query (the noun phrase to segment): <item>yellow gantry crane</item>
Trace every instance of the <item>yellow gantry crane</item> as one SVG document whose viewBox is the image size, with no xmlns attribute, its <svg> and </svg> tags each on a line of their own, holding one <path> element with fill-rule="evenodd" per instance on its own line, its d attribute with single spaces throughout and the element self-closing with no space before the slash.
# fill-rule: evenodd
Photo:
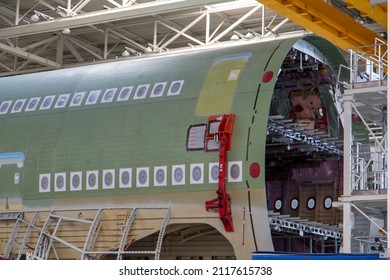
<svg viewBox="0 0 390 280">
<path fill-rule="evenodd" d="M 360 46 L 366 46 L 360 49 L 367 53 L 374 53 L 374 47 L 369 47 L 375 44 L 375 38 L 381 38 L 380 36 L 365 27 L 351 18 L 325 2 L 321 0 L 257 0 L 262 4 L 306 29 L 314 33 L 327 39 L 335 45 L 342 49 L 346 50 Z M 370 0 L 346 0 L 348 7 L 354 7 L 360 11 L 363 16 L 368 16 L 387 28 L 387 4 L 379 4 L 371 6 Z"/>
<path fill-rule="evenodd" d="M 372 5 L 369 0 L 348 0 L 344 2 L 346 2 L 348 6 L 346 7 L 351 8 L 355 8 L 361 12 L 361 16 L 365 17 L 366 16 L 370 17 L 372 19 L 379 24 L 387 29 L 387 3 L 385 4 L 378 4 Z"/>
</svg>

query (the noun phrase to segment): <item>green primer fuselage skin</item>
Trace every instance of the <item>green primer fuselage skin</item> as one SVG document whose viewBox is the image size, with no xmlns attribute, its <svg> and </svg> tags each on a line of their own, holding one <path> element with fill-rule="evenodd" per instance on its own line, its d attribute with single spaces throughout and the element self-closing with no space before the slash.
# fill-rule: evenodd
<svg viewBox="0 0 390 280">
<path fill-rule="evenodd" d="M 212 224 L 231 241 L 239 257 L 247 258 L 252 250 L 273 250 L 269 229 L 265 192 L 265 175 L 263 171 L 268 114 L 273 91 L 279 70 L 288 51 L 299 38 L 262 42 L 128 60 L 5 78 L 0 78 L 0 153 L 5 157 L 1 161 L 0 178 L 0 209 L 75 209 L 87 207 L 144 206 L 163 205 L 172 207 L 173 215 L 180 216 L 187 205 L 190 210 L 187 216 L 205 217 L 205 222 Z M 227 190 L 231 195 L 235 233 L 225 233 L 217 213 L 206 212 L 204 202 L 216 197 L 217 184 L 212 174 L 212 168 L 218 161 L 218 152 L 186 151 L 187 131 L 191 125 L 207 123 L 209 116 L 235 113 L 232 147 L 228 154 L 228 171 Z M 260 164 L 260 175 L 251 176 L 250 168 L 252 163 Z M 240 249 L 243 230 L 246 237 L 245 252 Z M 271 80 L 263 80 L 264 74 L 271 71 L 273 75 Z M 248 215 L 243 226 L 243 215 Z M 249 217 L 249 209 L 252 213 L 251 223 Z"/>
</svg>

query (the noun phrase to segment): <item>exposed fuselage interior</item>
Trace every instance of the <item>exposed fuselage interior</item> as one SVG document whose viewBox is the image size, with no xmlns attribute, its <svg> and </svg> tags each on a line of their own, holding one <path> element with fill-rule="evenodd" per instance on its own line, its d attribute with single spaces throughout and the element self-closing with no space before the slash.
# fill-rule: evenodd
<svg viewBox="0 0 390 280">
<path fill-rule="evenodd" d="M 330 231 L 340 224 L 342 218 L 338 209 L 332 208 L 332 201 L 338 199 L 342 186 L 342 126 L 334 103 L 337 87 L 336 78 L 330 67 L 323 62 L 293 47 L 286 57 L 280 70 L 274 92 L 270 109 L 267 135 L 266 158 L 266 174 L 267 202 L 275 251 L 304 252 L 338 252 L 338 233 Z M 301 221 L 312 223 L 318 228 L 304 227 L 299 226 Z"/>
</svg>

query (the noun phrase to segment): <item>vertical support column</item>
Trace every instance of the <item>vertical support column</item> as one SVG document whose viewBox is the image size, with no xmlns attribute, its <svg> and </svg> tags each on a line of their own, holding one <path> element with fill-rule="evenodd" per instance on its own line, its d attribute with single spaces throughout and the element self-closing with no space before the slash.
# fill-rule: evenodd
<svg viewBox="0 0 390 280">
<path fill-rule="evenodd" d="M 69 16 L 72 9 L 72 7 L 71 0 L 68 0 L 67 5 L 67 15 Z"/>
<path fill-rule="evenodd" d="M 109 32 L 107 28 L 105 29 L 104 38 L 104 59 L 107 59 L 108 55 L 108 38 Z"/>
<path fill-rule="evenodd" d="M 209 44 L 210 40 L 210 32 L 211 16 L 209 12 L 210 11 L 207 11 L 206 16 L 206 26 L 205 43 L 208 44 Z"/>
<path fill-rule="evenodd" d="M 347 95 L 343 97 L 344 99 L 344 155 L 343 162 L 344 166 L 343 175 L 343 197 L 351 197 L 351 189 L 352 183 L 351 178 L 352 170 L 351 166 L 351 162 L 352 130 L 352 105 L 351 103 L 353 99 L 351 95 Z M 343 205 L 343 253 L 351 253 L 351 202 L 344 202 Z"/>
<path fill-rule="evenodd" d="M 60 33 L 59 38 L 57 41 L 56 58 L 56 62 L 58 66 L 61 65 L 62 65 L 63 61 L 64 43 L 64 38 L 62 34 L 61 35 Z"/>
<path fill-rule="evenodd" d="M 157 33 L 158 29 L 158 23 L 156 20 L 154 23 L 154 28 L 153 43 L 153 47 L 156 48 L 157 48 L 157 43 L 158 31 Z"/>
<path fill-rule="evenodd" d="M 265 6 L 262 6 L 262 22 L 261 33 L 261 37 L 263 38 L 265 34 Z"/>
<path fill-rule="evenodd" d="M 15 20 L 15 25 L 16 27 L 19 23 L 20 6 L 20 0 L 18 0 L 16 1 L 16 5 Z"/>
</svg>

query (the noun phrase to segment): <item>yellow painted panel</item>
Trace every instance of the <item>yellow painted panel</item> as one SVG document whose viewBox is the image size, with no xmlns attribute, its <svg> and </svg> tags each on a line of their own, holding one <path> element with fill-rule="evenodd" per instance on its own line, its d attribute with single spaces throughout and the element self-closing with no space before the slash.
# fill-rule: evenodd
<svg viewBox="0 0 390 280">
<path fill-rule="evenodd" d="M 236 89 L 245 65 L 252 55 L 251 53 L 242 53 L 233 55 L 223 56 L 216 59 L 214 61 L 208 72 L 203 84 L 196 106 L 195 113 L 198 116 L 203 116 L 218 115 L 230 113 Z"/>
<path fill-rule="evenodd" d="M 259 2 L 283 16 L 289 19 L 299 25 L 327 39 L 335 45 L 345 50 L 354 47 L 361 46 L 372 46 L 375 42 L 375 38 L 380 36 L 358 23 L 354 20 L 323 1 L 303 0 L 257 0 Z M 373 53 L 374 49 L 370 47 L 362 48 L 360 49 L 368 53 Z"/>
</svg>

